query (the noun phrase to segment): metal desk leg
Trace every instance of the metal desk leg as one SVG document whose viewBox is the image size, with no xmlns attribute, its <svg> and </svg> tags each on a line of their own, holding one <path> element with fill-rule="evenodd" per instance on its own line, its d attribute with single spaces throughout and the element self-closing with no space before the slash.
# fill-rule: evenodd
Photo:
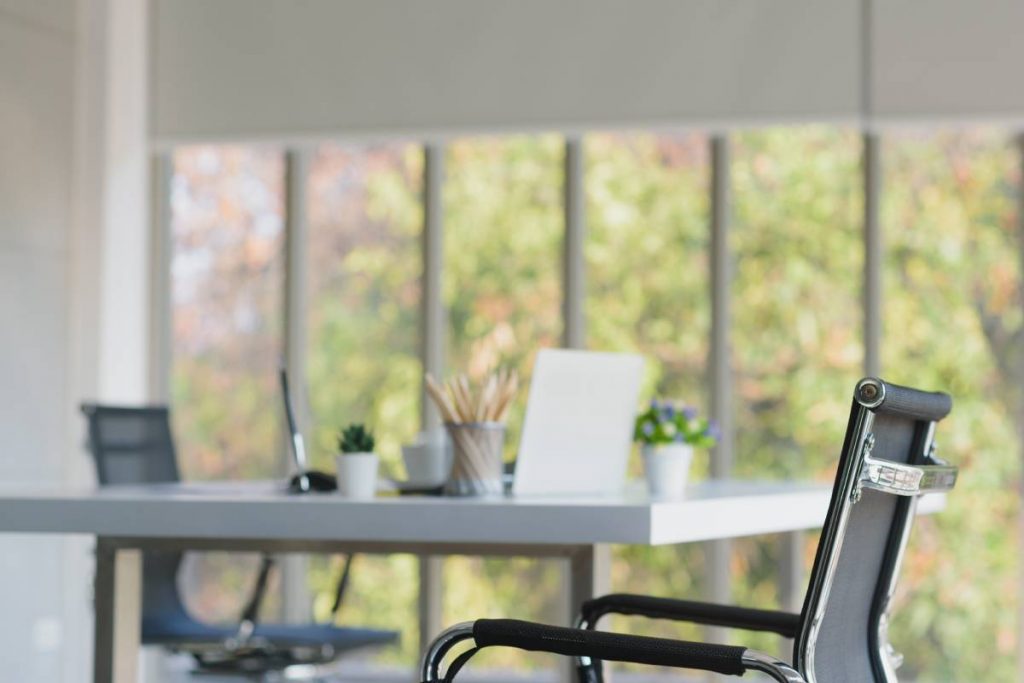
<svg viewBox="0 0 1024 683">
<path fill-rule="evenodd" d="M 420 652 L 425 653 L 435 637 L 440 634 L 444 626 L 442 622 L 443 576 L 443 558 L 439 556 L 420 555 L 418 559 L 419 563 L 419 590 L 418 607 Z"/>
<path fill-rule="evenodd" d="M 141 551 L 133 549 L 119 549 L 101 537 L 97 542 L 94 599 L 95 606 L 94 683 L 136 683 L 138 674 L 141 619 L 141 580 L 142 566 Z"/>
<path fill-rule="evenodd" d="M 803 552 L 805 544 L 805 531 L 793 531 L 782 536 L 780 540 L 780 560 L 778 580 L 779 605 L 782 610 L 799 613 L 802 608 L 806 587 Z M 780 657 L 785 660 L 792 656 L 793 643 L 792 639 L 780 637 Z"/>
<path fill-rule="evenodd" d="M 606 544 L 580 546 L 571 556 L 569 562 L 569 577 L 568 602 L 569 622 L 565 625 L 572 625 L 579 614 L 583 602 L 587 600 L 610 592 L 611 548 Z M 565 657 L 566 661 L 561 680 L 574 681 L 576 677 L 575 660 Z"/>
</svg>

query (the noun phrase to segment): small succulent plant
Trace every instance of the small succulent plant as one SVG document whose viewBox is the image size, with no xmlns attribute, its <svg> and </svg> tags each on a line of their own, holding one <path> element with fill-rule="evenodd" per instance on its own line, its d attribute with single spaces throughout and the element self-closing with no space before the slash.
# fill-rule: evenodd
<svg viewBox="0 0 1024 683">
<path fill-rule="evenodd" d="M 634 440 L 642 444 L 655 445 L 662 445 L 674 443 L 685 443 L 701 448 L 713 447 L 718 439 L 718 430 L 714 423 L 698 416 L 696 409 L 688 406 L 679 406 L 669 401 L 652 401 L 648 409 L 638 415 L 635 423 Z"/>
<path fill-rule="evenodd" d="M 366 453 L 373 452 L 375 445 L 375 439 L 371 431 L 362 424 L 352 424 L 340 431 L 338 438 L 338 442 L 339 450 L 343 453 Z"/>
</svg>

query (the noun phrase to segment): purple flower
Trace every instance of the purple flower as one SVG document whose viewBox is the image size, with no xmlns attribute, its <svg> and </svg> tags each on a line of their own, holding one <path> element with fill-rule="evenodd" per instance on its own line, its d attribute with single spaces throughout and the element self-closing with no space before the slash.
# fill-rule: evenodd
<svg viewBox="0 0 1024 683">
<path fill-rule="evenodd" d="M 705 430 L 705 434 L 711 437 L 716 441 L 720 440 L 721 436 L 721 432 L 719 427 L 716 422 L 712 420 L 708 424 Z"/>
<path fill-rule="evenodd" d="M 649 437 L 653 435 L 655 427 L 651 422 L 646 422 L 642 425 L 641 430 L 644 435 L 645 436 Z"/>
<path fill-rule="evenodd" d="M 676 409 L 674 405 L 670 402 L 666 402 L 663 406 L 662 411 L 662 415 L 663 419 L 671 421 L 674 420 L 676 413 Z"/>
<path fill-rule="evenodd" d="M 650 404 L 650 408 L 653 412 L 657 413 L 660 409 L 660 405 L 659 403 L 656 399 L 652 399 Z"/>
<path fill-rule="evenodd" d="M 689 420 L 694 419 L 697 415 L 697 409 L 691 406 L 684 406 L 682 410 L 684 416 Z"/>
</svg>

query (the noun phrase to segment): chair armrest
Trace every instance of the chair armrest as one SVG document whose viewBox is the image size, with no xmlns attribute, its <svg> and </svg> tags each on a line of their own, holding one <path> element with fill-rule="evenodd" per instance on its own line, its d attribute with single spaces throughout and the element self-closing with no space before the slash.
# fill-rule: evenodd
<svg viewBox="0 0 1024 683">
<path fill-rule="evenodd" d="M 934 464 L 913 465 L 886 460 L 867 455 L 864 460 L 860 481 L 862 487 L 902 496 L 914 496 L 930 493 L 945 492 L 954 488 L 958 474 L 958 468 L 952 465 L 930 461 Z"/>
<path fill-rule="evenodd" d="M 611 594 L 583 602 L 579 624 L 581 628 L 594 628 L 601 617 L 612 613 L 678 621 L 755 631 L 771 632 L 790 638 L 795 637 L 799 626 L 800 615 L 787 612 L 745 608 L 734 606 L 629 594 Z"/>
<path fill-rule="evenodd" d="M 746 648 L 738 646 L 720 645 L 561 627 L 508 619 L 481 619 L 473 623 L 473 637 L 478 647 L 505 646 L 524 650 L 545 652 L 570 656 L 584 656 L 605 660 L 703 670 L 729 675 L 741 675 L 746 670 L 742 660 Z"/>
<path fill-rule="evenodd" d="M 469 624 L 461 624 L 447 630 L 432 643 L 423 661 L 422 683 L 451 683 L 461 667 L 481 648 L 499 646 L 571 656 L 700 670 L 740 676 L 748 670 L 763 671 L 782 683 L 804 683 L 804 679 L 793 669 L 782 662 L 740 646 L 720 645 L 561 627 L 508 619 L 482 619 Z M 440 662 L 456 643 L 472 638 L 476 646 L 456 658 L 445 676 L 440 675 Z"/>
</svg>

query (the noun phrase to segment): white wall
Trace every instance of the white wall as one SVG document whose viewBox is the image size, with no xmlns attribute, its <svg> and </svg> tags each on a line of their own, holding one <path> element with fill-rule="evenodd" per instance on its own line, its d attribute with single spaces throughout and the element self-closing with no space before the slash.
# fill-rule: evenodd
<svg viewBox="0 0 1024 683">
<path fill-rule="evenodd" d="M 0 485 L 41 482 L 62 483 L 66 458 L 83 456 L 67 453 L 70 414 L 67 378 L 69 350 L 68 318 L 72 177 L 74 20 L 74 0 L 0 0 Z M 78 634 L 67 632 L 69 601 L 76 600 L 79 613 L 86 609 L 83 575 L 77 596 L 71 597 L 62 572 L 68 543 L 56 537 L 0 537 L 0 678 L 12 681 L 61 681 L 65 656 Z"/>
<path fill-rule="evenodd" d="M 149 243 L 146 85 L 148 0 L 0 0 L 0 486 L 75 486 L 91 483 L 93 468 L 83 448 L 84 422 L 76 408 L 82 400 L 141 402 L 147 400 Z M 0 681 L 80 683 L 91 679 L 91 538 L 0 536 Z"/>
</svg>

